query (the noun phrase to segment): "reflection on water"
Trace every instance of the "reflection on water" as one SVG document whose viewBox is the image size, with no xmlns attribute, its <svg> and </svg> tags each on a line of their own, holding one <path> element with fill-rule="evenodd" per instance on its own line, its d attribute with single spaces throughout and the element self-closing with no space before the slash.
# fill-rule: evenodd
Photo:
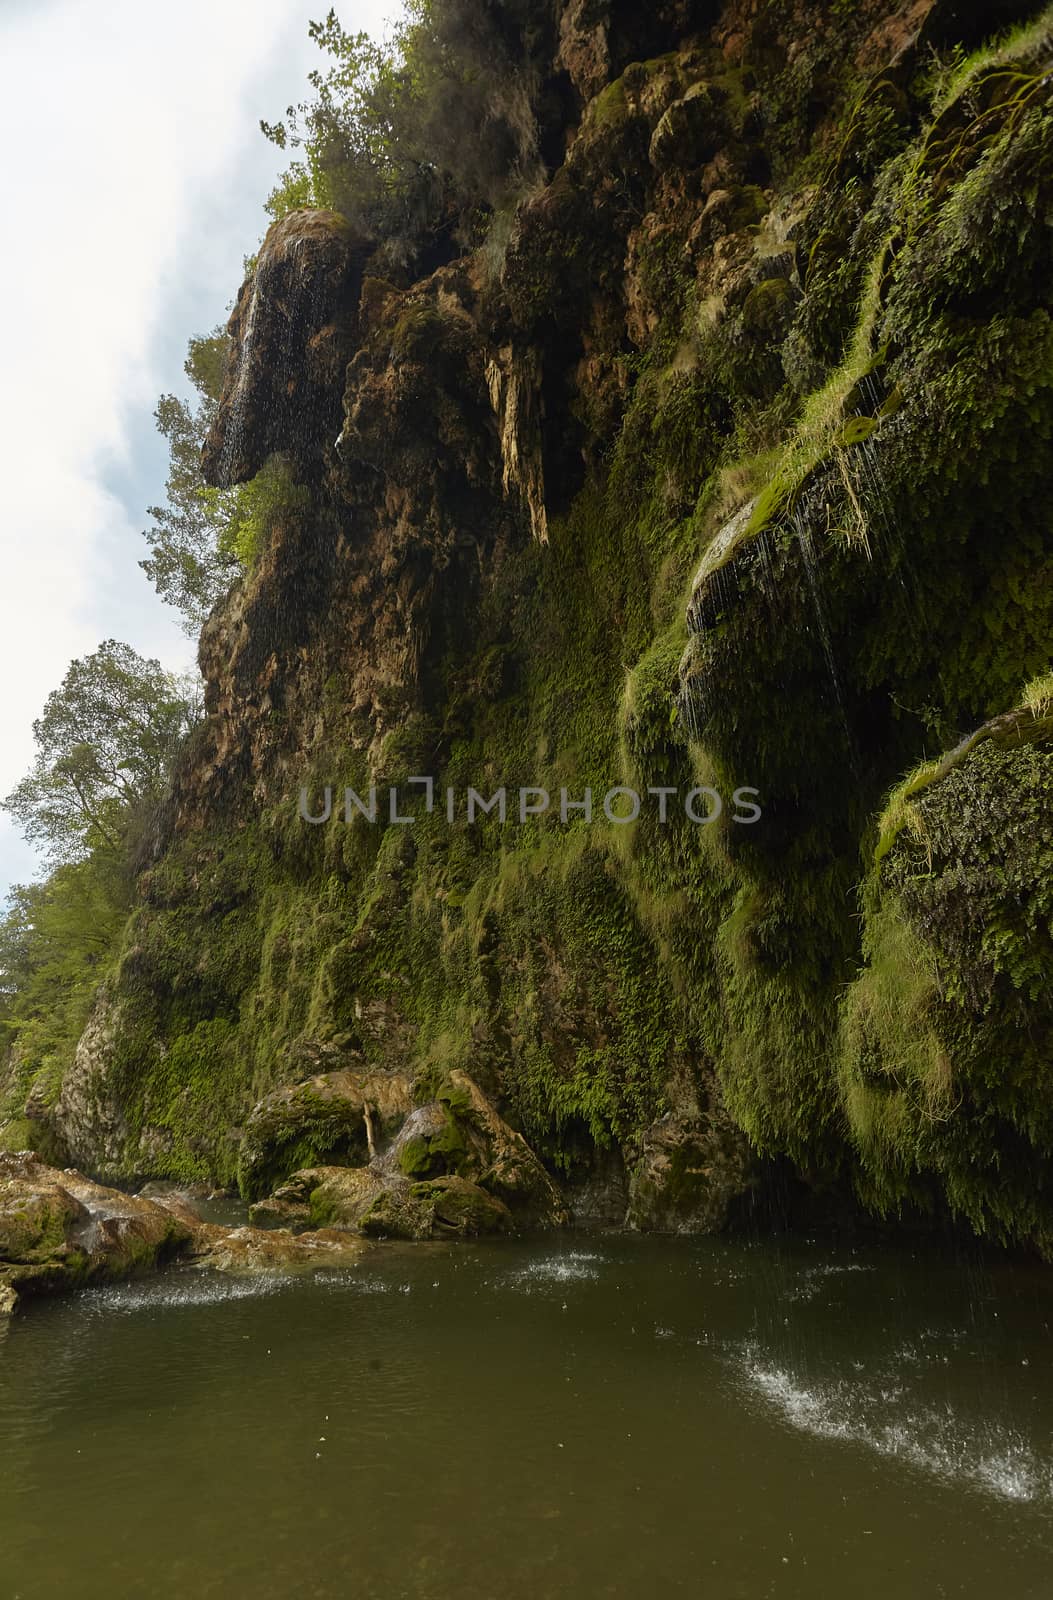
<svg viewBox="0 0 1053 1600">
<path fill-rule="evenodd" d="M 1053 1590 L 1053 1391 L 1048 1358 L 1053 1282 L 1046 1271 L 880 1249 L 852 1252 L 806 1242 L 663 1241 L 581 1235 L 469 1246 L 377 1247 L 355 1267 L 305 1278 L 229 1277 L 187 1269 L 40 1307 L 15 1321 L 0 1348 L 0 1594 L 26 1600 L 111 1600 L 111 1596 L 338 1597 L 633 1597 L 672 1592 L 718 1600 L 913 1600 L 936 1595 L 1045 1600 Z"/>
</svg>

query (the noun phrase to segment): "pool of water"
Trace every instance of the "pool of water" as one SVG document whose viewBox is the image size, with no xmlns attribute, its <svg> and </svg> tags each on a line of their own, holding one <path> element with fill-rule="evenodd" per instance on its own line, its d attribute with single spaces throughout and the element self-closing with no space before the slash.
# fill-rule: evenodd
<svg viewBox="0 0 1053 1600">
<path fill-rule="evenodd" d="M 0 1335 L 0 1598 L 8 1600 L 123 1600 L 127 1597 L 412 1600 L 586 1600 L 681 1593 L 716 1600 L 929 1600 L 942 1596 L 1046 1600 L 1053 1592 L 1053 1273 L 893 1249 L 838 1249 L 825 1242 L 663 1241 L 579 1234 L 467 1246 L 378 1246 L 355 1268 L 310 1279 L 239 1279 L 190 1269 L 33 1308 Z"/>
</svg>

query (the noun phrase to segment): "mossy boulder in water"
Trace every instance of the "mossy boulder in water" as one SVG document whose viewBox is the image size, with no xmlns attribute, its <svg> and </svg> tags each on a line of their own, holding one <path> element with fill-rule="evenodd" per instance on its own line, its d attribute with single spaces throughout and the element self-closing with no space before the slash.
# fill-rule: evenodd
<svg viewBox="0 0 1053 1600">
<path fill-rule="evenodd" d="M 305 1201 L 310 1227 L 344 1229 L 370 1236 L 414 1240 L 475 1235 L 508 1231 L 513 1225 L 512 1215 L 503 1203 L 472 1182 L 451 1174 L 414 1182 L 395 1172 L 384 1172 L 375 1168 L 321 1168 L 297 1174 L 282 1192 L 293 1200 Z"/>
<path fill-rule="evenodd" d="M 726 1226 L 732 1209 L 758 1180 L 758 1166 L 741 1134 L 719 1102 L 704 1112 L 691 1094 L 681 1096 L 679 1107 L 654 1123 L 643 1136 L 639 1154 L 630 1171 L 627 1225 L 645 1233 L 717 1233 Z"/>
<path fill-rule="evenodd" d="M 523 1219 L 539 1225 L 559 1225 L 567 1221 L 567 1211 L 556 1185 L 526 1140 L 503 1119 L 467 1072 L 454 1068 L 440 1087 L 436 1102 L 415 1112 L 400 1131 L 392 1152 L 402 1173 L 410 1177 L 460 1176 L 469 1179 L 510 1207 Z"/>
<path fill-rule="evenodd" d="M 501 1201 L 467 1180 L 454 1176 L 444 1176 L 416 1183 L 392 1184 L 382 1189 L 361 1220 L 360 1227 L 365 1235 L 416 1240 L 434 1238 L 469 1237 L 510 1231 L 513 1225 L 511 1213 Z"/>
<path fill-rule="evenodd" d="M 190 1242 L 191 1232 L 185 1221 L 158 1204 L 97 1185 L 73 1170 L 57 1171 L 26 1152 L 0 1155 L 0 1288 L 10 1302 L 12 1293 L 72 1288 L 88 1282 L 122 1278 L 149 1270 Z"/>
</svg>

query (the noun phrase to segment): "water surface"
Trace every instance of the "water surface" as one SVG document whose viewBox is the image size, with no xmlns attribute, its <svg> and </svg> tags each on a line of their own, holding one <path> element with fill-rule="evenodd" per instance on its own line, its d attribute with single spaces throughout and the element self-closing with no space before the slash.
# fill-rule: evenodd
<svg viewBox="0 0 1053 1600">
<path fill-rule="evenodd" d="M 241 1279 L 189 1269 L 40 1306 L 13 1321 L 0 1347 L 0 1598 L 6 1600 L 125 1600 L 126 1596 L 412 1600 L 585 1600 L 680 1593 L 715 1600 L 929 1600 L 943 1596 L 1046 1600 L 1053 1592 L 1053 1387 L 1049 1361 L 1053 1282 L 1041 1269 L 963 1263 L 931 1252 L 833 1249 L 828 1243 L 742 1243 L 580 1235 L 468 1246 L 377 1246 L 357 1268 L 309 1279 Z"/>
</svg>

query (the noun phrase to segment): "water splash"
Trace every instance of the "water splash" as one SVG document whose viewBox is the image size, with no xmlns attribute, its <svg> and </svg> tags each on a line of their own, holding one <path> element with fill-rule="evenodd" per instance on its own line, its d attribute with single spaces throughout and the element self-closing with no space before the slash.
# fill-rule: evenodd
<svg viewBox="0 0 1053 1600">
<path fill-rule="evenodd" d="M 187 1309 L 267 1296 L 281 1292 L 298 1282 L 294 1275 L 274 1272 L 233 1274 L 187 1269 L 144 1283 L 127 1282 L 88 1290 L 82 1298 L 85 1308 L 94 1315 L 107 1316 L 115 1314 L 130 1315 L 157 1310 Z"/>
<path fill-rule="evenodd" d="M 599 1267 L 604 1259 L 597 1253 L 574 1250 L 540 1260 L 505 1276 L 501 1281 L 504 1286 L 520 1289 L 529 1294 L 533 1287 L 596 1280 L 600 1277 Z"/>
<path fill-rule="evenodd" d="M 880 1456 L 906 1464 L 945 1481 L 970 1486 L 1004 1500 L 1025 1503 L 1053 1503 L 1053 1461 L 1041 1457 L 1022 1435 L 1001 1425 L 972 1426 L 948 1408 L 904 1407 L 902 1391 L 882 1378 L 870 1384 L 841 1382 L 810 1386 L 787 1369 L 748 1357 L 743 1364 L 748 1385 L 794 1428 L 819 1438 L 860 1444 Z M 895 1420 L 886 1420 L 890 1406 L 896 1409 Z"/>
</svg>

